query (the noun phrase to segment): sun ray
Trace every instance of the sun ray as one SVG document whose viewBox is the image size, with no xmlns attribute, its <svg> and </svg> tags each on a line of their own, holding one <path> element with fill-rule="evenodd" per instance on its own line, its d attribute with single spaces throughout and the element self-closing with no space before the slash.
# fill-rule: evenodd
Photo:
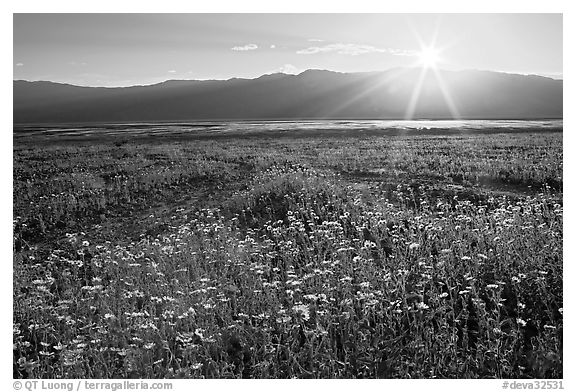
<svg viewBox="0 0 576 392">
<path fill-rule="evenodd" d="M 384 83 L 384 79 L 381 83 L 377 83 L 370 87 L 364 90 L 353 97 L 334 108 L 325 116 L 328 118 L 346 108 L 359 100 L 373 91 L 380 87 Z"/>
<path fill-rule="evenodd" d="M 439 70 L 433 67 L 433 71 L 436 78 L 437 82 L 446 104 L 448 108 L 453 119 L 460 119 L 460 115 L 456 105 L 449 90 L 445 83 Z"/>
<path fill-rule="evenodd" d="M 376 83 L 368 88 L 357 94 L 353 97 L 334 108 L 325 116 L 328 117 L 335 114 L 361 99 L 381 87 L 385 83 L 390 81 L 395 78 L 399 78 L 411 70 L 407 69 L 404 69 L 402 70 L 394 71 L 393 73 L 382 79 L 380 83 Z"/>
<path fill-rule="evenodd" d="M 427 68 L 421 68 L 418 80 L 412 92 L 412 94 L 405 113 L 404 120 L 412 120 L 414 115 L 415 110 L 419 99 L 424 80 L 428 72 Z"/>
<path fill-rule="evenodd" d="M 413 120 L 416 112 L 424 84 L 431 71 L 434 76 L 440 92 L 452 118 L 459 119 L 460 117 L 458 109 L 448 87 L 441 74 L 439 67 L 445 60 L 442 54 L 447 47 L 453 45 L 443 46 L 438 46 L 438 39 L 440 28 L 440 21 L 438 19 L 428 40 L 424 40 L 417 29 L 411 23 L 409 26 L 420 47 L 420 51 L 415 54 L 416 59 L 410 68 L 389 74 L 387 78 L 383 78 L 381 83 L 376 83 L 368 87 L 330 110 L 330 113 L 325 113 L 326 118 L 338 113 L 347 107 L 367 96 L 382 86 L 384 82 L 388 81 L 392 78 L 401 78 L 405 73 L 413 71 L 415 68 L 420 70 L 416 81 L 414 84 L 404 115 L 404 120 Z"/>
<path fill-rule="evenodd" d="M 438 19 L 431 35 L 430 40 L 426 43 L 416 28 L 412 25 L 410 25 L 411 30 L 419 45 L 418 62 L 414 65 L 421 68 L 419 78 L 413 89 L 411 98 L 406 109 L 405 119 L 409 120 L 413 119 L 425 79 L 429 72 L 432 71 L 441 94 L 453 119 L 460 119 L 460 115 L 457 106 L 441 73 L 439 66 L 445 61 L 441 53 L 449 46 L 453 45 L 455 41 L 449 45 L 440 47 L 437 44 L 440 27 L 440 19 Z"/>
</svg>

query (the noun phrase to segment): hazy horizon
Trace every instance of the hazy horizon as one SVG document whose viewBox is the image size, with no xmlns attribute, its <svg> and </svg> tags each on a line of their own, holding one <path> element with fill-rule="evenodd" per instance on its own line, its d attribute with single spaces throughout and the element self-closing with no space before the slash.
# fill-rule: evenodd
<svg viewBox="0 0 576 392">
<path fill-rule="evenodd" d="M 339 73 L 383 73 L 395 70 L 395 68 L 371 71 L 349 72 L 343 72 L 326 69 L 317 69 L 312 68 L 303 70 L 297 74 L 293 74 L 279 71 L 280 72 L 267 73 L 252 77 L 243 77 L 233 76 L 229 78 L 223 78 L 219 79 L 215 78 L 201 79 L 196 79 L 192 78 L 188 79 L 171 78 L 148 84 L 121 85 L 119 86 L 109 86 L 89 85 L 75 84 L 50 80 L 44 80 L 40 79 L 36 80 L 20 79 L 13 79 L 14 82 L 22 81 L 34 83 L 35 82 L 46 82 L 62 84 L 67 84 L 79 87 L 92 87 L 96 88 L 100 87 L 111 88 L 142 87 L 165 83 L 172 81 L 226 81 L 236 79 L 252 80 L 271 75 L 277 74 L 281 74 L 289 76 L 297 76 L 308 71 L 323 71 Z M 545 74 L 523 73 L 492 71 L 480 69 L 466 69 L 451 71 L 443 69 L 438 69 L 439 72 L 492 72 L 508 74 L 514 74 L 526 76 L 536 76 L 543 77 L 555 80 L 563 81 L 563 75 L 556 76 Z"/>
</svg>

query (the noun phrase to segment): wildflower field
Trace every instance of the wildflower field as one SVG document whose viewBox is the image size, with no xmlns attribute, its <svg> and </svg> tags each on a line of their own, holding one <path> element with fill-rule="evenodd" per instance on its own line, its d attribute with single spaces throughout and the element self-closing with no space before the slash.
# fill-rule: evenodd
<svg viewBox="0 0 576 392">
<path fill-rule="evenodd" d="M 15 140 L 13 179 L 13 375 L 17 378 L 563 378 L 563 273 L 562 132 L 526 132 L 513 133 L 369 136 L 248 137 L 208 139 L 93 140 L 89 141 Z"/>
</svg>

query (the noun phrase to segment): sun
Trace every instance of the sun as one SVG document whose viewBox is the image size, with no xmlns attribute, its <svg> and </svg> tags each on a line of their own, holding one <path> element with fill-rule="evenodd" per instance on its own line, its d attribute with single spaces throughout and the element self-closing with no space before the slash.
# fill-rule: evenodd
<svg viewBox="0 0 576 392">
<path fill-rule="evenodd" d="M 433 47 L 425 47 L 418 53 L 419 61 L 420 65 L 425 68 L 435 68 L 440 60 L 440 54 L 439 50 L 438 50 Z"/>
</svg>

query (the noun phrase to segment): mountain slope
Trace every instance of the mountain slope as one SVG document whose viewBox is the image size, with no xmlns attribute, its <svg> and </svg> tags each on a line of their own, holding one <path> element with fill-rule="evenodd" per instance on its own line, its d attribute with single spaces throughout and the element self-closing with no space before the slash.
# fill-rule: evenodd
<svg viewBox="0 0 576 392">
<path fill-rule="evenodd" d="M 310 118 L 403 119 L 413 101 L 413 118 L 452 118 L 455 114 L 462 118 L 513 119 L 562 118 L 562 100 L 563 82 L 543 77 L 479 71 L 438 71 L 438 77 L 431 70 L 422 79 L 420 69 L 395 69 L 384 72 L 351 73 L 311 70 L 295 75 L 276 74 L 263 76 L 256 79 L 232 79 L 224 81 L 169 81 L 155 85 L 120 88 L 103 88 L 81 87 L 48 82 L 14 81 L 14 123 L 64 123 L 143 121 L 168 121 L 214 119 L 287 119 Z"/>
</svg>

